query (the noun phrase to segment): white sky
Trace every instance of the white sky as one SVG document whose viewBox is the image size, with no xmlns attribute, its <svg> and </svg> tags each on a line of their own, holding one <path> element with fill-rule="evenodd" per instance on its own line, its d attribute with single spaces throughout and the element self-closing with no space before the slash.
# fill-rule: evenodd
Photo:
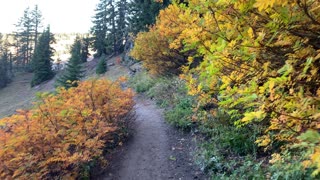
<svg viewBox="0 0 320 180">
<path fill-rule="evenodd" d="M 35 4 L 38 4 L 38 8 L 42 13 L 43 20 L 43 24 L 45 27 L 50 23 L 51 32 L 56 33 L 67 32 L 89 32 L 89 30 L 92 25 L 91 21 L 94 14 L 94 10 L 99 0 L 0 0 L 0 32 L 5 33 L 11 32 L 15 30 L 15 26 L 13 24 L 17 23 L 19 18 L 23 16 L 24 10 L 29 6 L 32 10 Z"/>
</svg>

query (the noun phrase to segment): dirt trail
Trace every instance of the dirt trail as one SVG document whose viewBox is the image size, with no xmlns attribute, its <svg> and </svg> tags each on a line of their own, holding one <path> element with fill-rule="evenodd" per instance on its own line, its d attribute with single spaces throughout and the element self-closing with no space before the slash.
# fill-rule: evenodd
<svg viewBox="0 0 320 180">
<path fill-rule="evenodd" d="M 101 179 L 110 180 L 151 180 L 174 179 L 188 180 L 195 179 L 205 179 L 203 174 L 193 165 L 190 153 L 192 146 L 191 138 L 178 132 L 165 123 L 161 110 L 156 107 L 153 102 L 142 97 L 137 97 L 136 100 L 136 121 L 135 121 L 133 137 L 129 140 L 128 145 L 115 155 L 111 161 L 111 166 L 107 174 Z"/>
</svg>

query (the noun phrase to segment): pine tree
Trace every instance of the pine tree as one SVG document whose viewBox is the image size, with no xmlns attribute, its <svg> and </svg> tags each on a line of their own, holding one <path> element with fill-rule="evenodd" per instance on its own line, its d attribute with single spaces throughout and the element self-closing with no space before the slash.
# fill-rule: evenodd
<svg viewBox="0 0 320 180">
<path fill-rule="evenodd" d="M 88 37 L 83 37 L 81 40 L 81 61 L 83 62 L 87 62 L 87 57 L 88 59 L 89 52 L 90 38 Z"/>
<path fill-rule="evenodd" d="M 104 52 L 106 55 L 106 41 L 108 26 L 107 19 L 108 11 L 107 13 L 107 8 L 109 1 L 110 0 L 100 0 L 100 1 L 95 10 L 97 12 L 96 13 L 92 22 L 93 22 L 94 26 L 91 28 L 91 32 L 93 35 L 93 44 L 94 50 L 98 51 L 97 52 L 96 56 L 101 56 Z"/>
<path fill-rule="evenodd" d="M 42 26 L 41 24 L 42 18 L 42 14 L 40 10 L 39 11 L 38 6 L 37 4 L 33 10 L 32 9 L 31 16 L 34 27 L 34 48 L 36 48 L 38 41 L 39 32 L 39 28 L 43 27 Z"/>
<path fill-rule="evenodd" d="M 26 8 L 23 15 L 18 21 L 16 25 L 17 31 L 16 30 L 15 35 L 17 50 L 17 54 L 18 64 L 23 68 L 29 67 L 27 70 L 32 70 L 29 66 L 35 49 L 37 42 L 38 42 L 39 30 L 41 28 L 41 24 L 42 16 L 40 10 L 39 11 L 37 4 L 34 9 L 30 11 L 30 8 Z"/>
<path fill-rule="evenodd" d="M 96 70 L 96 74 L 102 74 L 106 72 L 107 70 L 106 55 L 104 54 L 103 53 L 99 60 Z"/>
<path fill-rule="evenodd" d="M 0 88 L 2 88 L 6 86 L 11 80 L 11 54 L 9 51 L 9 44 L 8 40 L 3 38 L 2 34 L 0 34 Z"/>
<path fill-rule="evenodd" d="M 21 17 L 16 25 L 17 29 L 17 32 L 15 33 L 16 39 L 18 42 L 18 54 L 20 62 L 19 63 L 24 69 L 29 62 L 30 62 L 32 51 L 31 40 L 32 42 L 32 21 L 29 8 L 27 8 L 27 10 L 26 8 L 22 17 Z"/>
<path fill-rule="evenodd" d="M 0 57 L 0 88 L 2 88 L 6 86 L 10 81 L 10 79 L 8 75 L 8 56 L 7 52 L 4 52 Z"/>
<path fill-rule="evenodd" d="M 101 0 L 96 9 L 96 14 L 93 21 L 94 25 L 91 30 L 91 33 L 94 35 L 93 42 L 94 47 L 97 52 L 97 56 L 101 56 L 102 53 L 109 54 L 113 54 L 111 53 L 117 54 L 123 52 L 123 43 L 128 33 L 128 5 L 127 0 L 118 0 L 114 1 L 110 0 Z"/>
<path fill-rule="evenodd" d="M 54 72 L 52 70 L 52 64 L 50 63 L 54 60 L 52 60 L 53 50 L 50 45 L 54 42 L 54 38 L 52 34 L 50 32 L 50 28 L 48 27 L 39 38 L 39 43 L 38 43 L 36 48 L 35 53 L 32 59 L 32 64 L 34 71 L 34 75 L 31 84 L 32 87 L 52 78 L 54 76 Z"/>
<path fill-rule="evenodd" d="M 129 18 L 129 22 L 130 32 L 132 32 L 136 34 L 141 31 L 147 31 L 149 26 L 155 23 L 156 18 L 158 15 L 160 10 L 166 7 L 170 2 L 170 0 L 163 0 L 163 2 L 162 3 L 156 2 L 153 0 L 134 0 L 129 3 L 128 8 L 129 6 L 129 14 L 130 14 Z"/>
<path fill-rule="evenodd" d="M 73 45 L 72 45 L 70 53 L 71 53 L 71 56 L 67 64 L 67 66 L 64 73 L 58 78 L 56 83 L 57 85 L 58 86 L 62 86 L 66 88 L 75 87 L 78 85 L 77 81 L 79 81 L 83 76 L 84 71 L 81 62 L 82 64 L 81 57 L 81 41 L 79 37 L 76 37 L 76 38 Z"/>
<path fill-rule="evenodd" d="M 128 34 L 128 5 L 127 0 L 119 0 L 116 4 L 117 8 L 116 15 L 117 13 L 116 20 L 116 39 L 115 48 L 118 53 L 122 53 L 124 49 L 124 43 L 123 43 L 126 38 Z"/>
<path fill-rule="evenodd" d="M 117 42 L 117 38 L 116 23 L 116 11 L 114 3 L 111 1 L 109 2 L 109 6 L 108 10 L 109 14 L 108 18 L 109 26 L 112 28 L 109 31 L 109 39 L 111 40 L 113 49 L 113 53 L 116 53 L 117 51 L 117 45 L 116 47 Z"/>
</svg>

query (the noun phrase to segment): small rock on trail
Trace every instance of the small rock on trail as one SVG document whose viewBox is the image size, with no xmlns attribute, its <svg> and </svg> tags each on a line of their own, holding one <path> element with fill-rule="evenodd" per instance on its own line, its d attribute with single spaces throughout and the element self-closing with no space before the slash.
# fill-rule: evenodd
<svg viewBox="0 0 320 180">
<path fill-rule="evenodd" d="M 134 132 L 127 145 L 119 152 L 117 152 L 110 162 L 110 166 L 105 176 L 98 179 L 111 180 L 152 180 L 179 179 L 183 180 L 202 179 L 206 179 L 203 173 L 194 166 L 190 152 L 192 149 L 191 137 L 186 137 L 165 123 L 163 116 L 163 111 L 157 107 L 152 101 L 140 96 L 139 95 L 136 99 L 135 111 L 136 109 L 136 119 L 134 123 Z"/>
</svg>

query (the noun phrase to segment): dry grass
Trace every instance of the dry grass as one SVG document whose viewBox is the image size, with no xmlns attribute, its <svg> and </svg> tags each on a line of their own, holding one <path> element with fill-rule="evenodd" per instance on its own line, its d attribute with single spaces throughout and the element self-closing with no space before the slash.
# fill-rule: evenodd
<svg viewBox="0 0 320 180">
<path fill-rule="evenodd" d="M 109 64 L 115 64 L 112 66 L 108 67 L 108 70 L 105 74 L 101 75 L 96 75 L 95 70 L 95 68 L 98 62 L 98 59 L 95 59 L 90 62 L 89 61 L 86 65 L 86 78 L 90 78 L 95 77 L 101 78 L 100 77 L 109 79 L 113 81 L 117 79 L 122 76 L 127 76 L 129 72 L 129 71 L 125 66 L 119 65 L 116 63 L 116 59 L 120 56 L 115 56 L 117 57 L 113 57 L 106 62 Z"/>
<path fill-rule="evenodd" d="M 11 83 L 6 87 L 0 90 L 0 118 L 10 115 L 14 113 L 16 109 L 27 109 L 36 98 L 35 97 L 35 93 L 37 92 L 41 92 L 50 91 L 54 89 L 53 82 L 55 80 L 51 80 L 46 82 L 39 86 L 37 86 L 33 88 L 30 87 L 30 83 L 32 78 L 32 74 L 30 73 L 19 73 L 21 74 L 17 74 L 12 83 Z"/>
</svg>

